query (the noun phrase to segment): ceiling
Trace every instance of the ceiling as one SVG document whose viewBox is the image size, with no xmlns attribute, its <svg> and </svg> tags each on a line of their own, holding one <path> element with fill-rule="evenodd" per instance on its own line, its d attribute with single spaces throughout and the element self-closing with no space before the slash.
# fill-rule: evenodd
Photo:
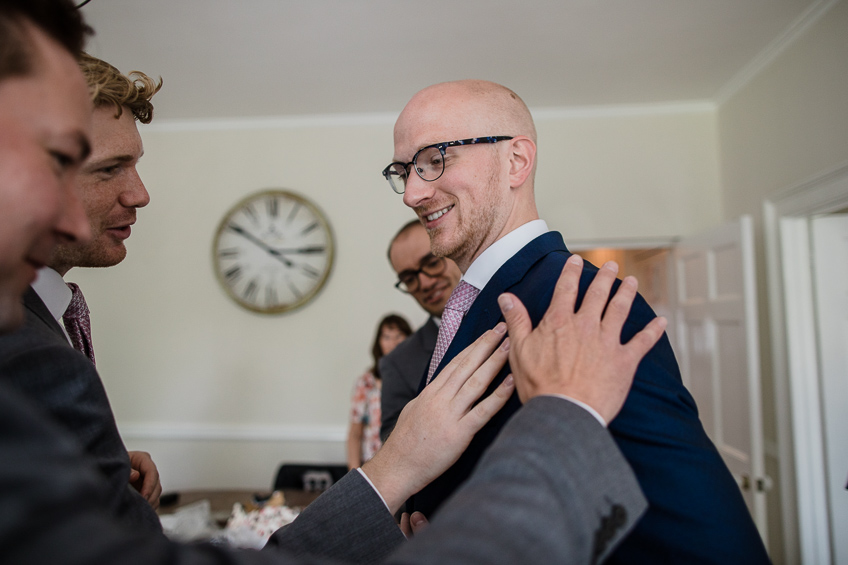
<svg viewBox="0 0 848 565">
<path fill-rule="evenodd" d="M 713 100 L 764 53 L 775 47 L 830 0 L 433 0 L 144 0 L 91 0 L 82 10 L 97 34 L 89 41 L 89 51 L 125 71 L 138 70 L 164 78 L 165 86 L 157 98 L 156 119 L 223 118 L 398 112 L 415 91 L 432 83 L 463 78 L 486 78 L 515 89 L 532 108 L 549 108 Z"/>
</svg>

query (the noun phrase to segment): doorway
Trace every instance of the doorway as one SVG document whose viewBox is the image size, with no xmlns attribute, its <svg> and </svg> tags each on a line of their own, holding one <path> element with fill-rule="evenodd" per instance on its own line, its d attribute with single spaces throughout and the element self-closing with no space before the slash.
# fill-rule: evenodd
<svg viewBox="0 0 848 565">
<path fill-rule="evenodd" d="M 579 254 L 597 266 L 614 259 L 620 266 L 619 277 L 634 275 L 639 281 L 639 291 L 656 312 L 669 320 L 667 331 L 678 361 L 683 382 L 695 400 L 704 429 L 717 448 L 740 488 L 744 499 L 765 543 L 768 543 L 766 493 L 772 482 L 765 472 L 765 464 L 761 401 L 759 344 L 752 217 L 745 216 L 739 219 L 664 246 L 623 248 L 614 246 L 581 249 Z"/>
<path fill-rule="evenodd" d="M 843 436 L 848 423 L 845 418 L 845 406 L 830 407 L 831 395 L 839 395 L 838 386 L 845 386 L 846 374 L 838 369 L 835 381 L 823 372 L 832 362 L 843 363 L 848 355 L 847 329 L 821 322 L 828 309 L 838 310 L 838 292 L 844 293 L 848 282 L 838 274 L 816 273 L 817 266 L 845 267 L 848 257 L 840 248 L 837 236 L 816 234 L 818 220 L 848 208 L 848 163 L 811 180 L 781 192 L 764 202 L 764 210 L 773 365 L 781 468 L 782 508 L 785 556 L 800 556 L 800 562 L 815 564 L 848 563 L 848 540 L 845 536 L 844 514 L 848 498 L 843 482 L 848 478 L 837 472 L 842 456 L 839 447 L 829 445 L 831 439 Z M 841 336 L 843 340 L 837 348 L 828 348 L 828 341 Z M 833 291 L 818 286 L 828 280 L 837 282 Z M 828 349 L 837 351 L 832 360 Z"/>
</svg>

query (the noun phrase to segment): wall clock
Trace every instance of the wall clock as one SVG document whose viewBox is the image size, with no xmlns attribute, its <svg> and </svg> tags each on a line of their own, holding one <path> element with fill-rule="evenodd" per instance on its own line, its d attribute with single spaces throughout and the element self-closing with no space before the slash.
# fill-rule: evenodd
<svg viewBox="0 0 848 565">
<path fill-rule="evenodd" d="M 301 307 L 313 299 L 325 284 L 332 269 L 334 256 L 334 243 L 330 225 L 318 207 L 306 198 L 290 191 L 273 189 L 258 192 L 245 197 L 226 213 L 218 226 L 213 245 L 213 265 L 219 281 L 230 297 L 243 307 L 259 313 L 282 313 Z"/>
</svg>

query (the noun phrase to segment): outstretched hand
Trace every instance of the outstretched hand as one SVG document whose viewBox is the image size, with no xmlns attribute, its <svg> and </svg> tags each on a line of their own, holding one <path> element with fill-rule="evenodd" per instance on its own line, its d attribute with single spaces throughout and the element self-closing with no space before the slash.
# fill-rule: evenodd
<svg viewBox="0 0 848 565">
<path fill-rule="evenodd" d="M 422 392 L 403 409 L 394 430 L 385 443 L 372 459 L 363 465 L 362 469 L 383 497 L 393 515 L 403 502 L 439 476 L 453 464 L 465 450 L 473 437 L 504 405 L 514 391 L 513 378 L 507 378 L 492 394 L 475 404 L 508 359 L 509 337 L 498 347 L 506 333 L 506 325 L 501 322 L 456 356 Z"/>
<path fill-rule="evenodd" d="M 612 299 L 607 303 L 619 267 L 613 262 L 608 262 L 600 269 L 586 292 L 579 310 L 574 312 L 584 260 L 573 254 L 567 261 L 555 289 L 550 307 L 535 330 L 524 306 L 516 296 L 507 293 L 499 296 L 499 304 L 508 325 L 511 343 L 509 357 L 517 391 L 523 403 L 538 395 L 555 394 L 567 396 L 591 406 L 608 423 L 618 414 L 627 396 L 639 362 L 661 337 L 667 324 L 665 318 L 655 318 L 626 344 L 620 342 L 621 332 L 636 294 L 637 284 L 635 277 L 626 277 Z"/>
</svg>

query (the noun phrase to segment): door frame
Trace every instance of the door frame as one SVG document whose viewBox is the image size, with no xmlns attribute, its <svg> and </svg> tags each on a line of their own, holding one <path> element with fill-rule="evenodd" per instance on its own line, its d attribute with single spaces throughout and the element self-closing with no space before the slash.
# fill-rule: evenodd
<svg viewBox="0 0 848 565">
<path fill-rule="evenodd" d="M 813 282 L 811 266 L 810 221 L 812 216 L 838 211 L 848 207 L 848 162 L 767 198 L 762 205 L 766 252 L 767 280 L 779 453 L 784 545 L 785 556 L 800 555 L 802 563 L 830 563 L 831 559 L 822 428 L 822 410 L 815 319 Z"/>
<path fill-rule="evenodd" d="M 681 337 L 677 353 L 681 366 L 681 373 L 688 388 L 692 383 L 692 352 L 685 328 L 689 321 L 695 321 L 705 329 L 709 349 L 712 395 L 712 402 L 701 403 L 702 397 L 690 388 L 702 415 L 709 407 L 714 423 L 712 429 L 705 422 L 704 426 L 742 491 L 749 490 L 750 504 L 749 509 L 764 544 L 768 547 L 767 486 L 772 480 L 766 475 L 762 407 L 761 365 L 753 217 L 748 214 L 682 239 L 674 248 L 672 265 L 678 285 L 674 292 L 676 296 L 678 333 Z M 720 375 L 721 358 L 726 354 L 717 342 L 721 323 L 731 320 L 741 323 L 745 344 L 744 352 L 745 364 L 741 366 L 747 386 L 748 423 L 742 426 L 750 439 L 750 447 L 745 455 L 750 462 L 750 469 L 741 475 L 739 467 L 745 457 L 731 453 L 740 450 L 728 446 L 724 438 L 724 430 L 728 429 L 727 420 L 722 418 L 723 411 L 721 390 L 727 383 Z M 739 251 L 740 282 L 736 301 L 741 302 L 742 309 L 730 315 L 727 309 L 728 295 L 721 296 L 718 285 L 721 276 L 715 257 L 715 252 L 730 245 Z M 705 296 L 698 295 L 693 301 L 687 296 L 683 261 L 695 257 L 698 262 L 703 262 L 706 278 Z M 725 456 L 736 459 L 735 463 L 729 461 Z M 747 480 L 749 487 L 743 486 L 743 480 Z"/>
<path fill-rule="evenodd" d="M 632 237 L 634 238 L 569 240 L 567 247 L 570 252 L 578 254 L 583 251 L 603 248 L 628 250 L 641 249 L 662 249 L 672 251 L 680 241 L 682 237 Z M 679 351 L 676 310 L 677 293 L 672 290 L 676 288 L 677 281 L 676 270 L 670 257 L 669 267 L 667 271 L 667 282 L 669 306 L 669 312 L 660 314 L 665 315 L 668 321 L 666 332 L 674 352 Z"/>
</svg>

